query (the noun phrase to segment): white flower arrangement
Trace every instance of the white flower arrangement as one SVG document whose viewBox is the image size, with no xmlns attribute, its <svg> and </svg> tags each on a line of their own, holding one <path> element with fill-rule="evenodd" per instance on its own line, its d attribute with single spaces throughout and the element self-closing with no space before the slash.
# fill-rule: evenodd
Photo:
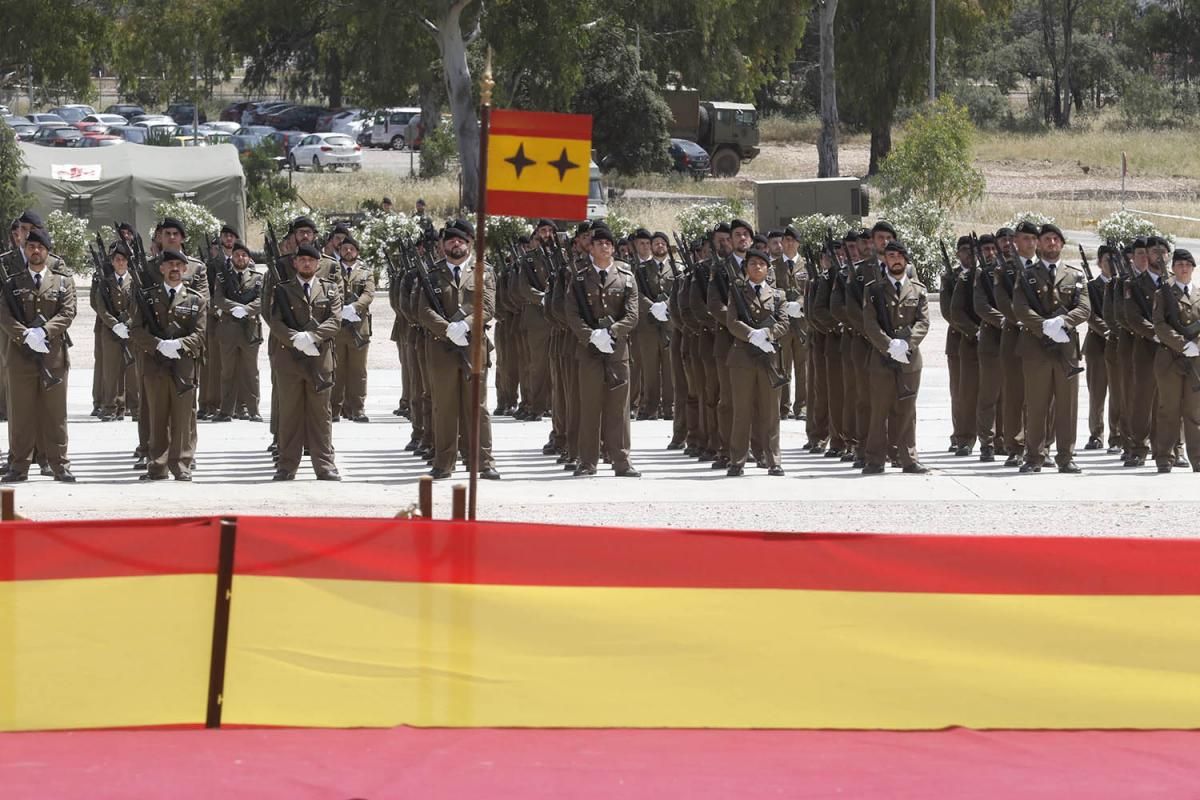
<svg viewBox="0 0 1200 800">
<path fill-rule="evenodd" d="M 1165 234 L 1150 221 L 1131 212 L 1122 210 L 1114 213 L 1098 222 L 1097 231 L 1102 241 L 1112 241 L 1120 243 L 1128 243 L 1139 237 L 1158 236 L 1164 238 L 1174 249 L 1174 236 L 1170 234 Z"/>
<path fill-rule="evenodd" d="M 831 232 L 835 241 L 839 241 L 848 230 L 852 228 L 856 229 L 860 226 L 845 217 L 838 215 L 814 214 L 795 218 L 789 224 L 799 233 L 802 252 L 809 249 L 819 251 L 824 247 L 827 234 Z"/>
<path fill-rule="evenodd" d="M 187 232 L 189 248 L 194 240 L 208 241 L 217 234 L 224 223 L 202 205 L 186 200 L 159 201 L 154 207 L 154 212 L 158 220 L 170 217 L 177 219 L 183 224 Z"/>
<path fill-rule="evenodd" d="M 896 230 L 898 239 L 905 244 L 909 252 L 910 261 L 922 283 L 928 286 L 936 286 L 936 276 L 942 271 L 940 242 L 947 241 L 947 252 L 953 253 L 953 234 L 946 209 L 936 203 L 912 198 L 897 205 L 881 209 L 879 219 L 888 221 Z"/>
<path fill-rule="evenodd" d="M 45 220 L 47 231 L 50 235 L 52 244 L 51 251 L 64 260 L 68 268 L 75 274 L 85 273 L 92 265 L 87 250 L 87 245 L 92 236 L 88 229 L 88 219 L 77 217 L 69 213 L 57 210 L 50 213 Z"/>
<path fill-rule="evenodd" d="M 677 216 L 681 234 L 689 242 L 710 232 L 719 222 L 728 222 L 737 217 L 748 217 L 752 210 L 749 205 L 738 199 L 734 199 L 713 203 L 695 203 L 681 210 Z"/>
<path fill-rule="evenodd" d="M 397 241 L 419 237 L 423 231 L 417 219 L 400 212 L 386 212 L 378 211 L 368 214 L 358 225 L 354 233 L 354 237 L 358 243 L 361 256 L 378 274 L 386 269 L 387 262 L 385 253 L 395 253 Z"/>
</svg>

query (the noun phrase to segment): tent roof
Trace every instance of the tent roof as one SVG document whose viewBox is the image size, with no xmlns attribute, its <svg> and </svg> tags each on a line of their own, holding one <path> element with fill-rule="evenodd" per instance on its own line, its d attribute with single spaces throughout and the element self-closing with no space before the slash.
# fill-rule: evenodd
<svg viewBox="0 0 1200 800">
<path fill-rule="evenodd" d="M 20 146 L 30 175 L 37 178 L 52 179 L 51 166 L 56 165 L 101 166 L 100 181 L 132 175 L 189 184 L 211 180 L 215 177 L 228 176 L 242 176 L 243 172 L 236 148 L 229 143 L 204 147 L 165 147 L 126 143 L 117 146 L 92 148 L 53 148 L 21 142 Z M 99 181 L 77 181 L 82 186 Z"/>
</svg>

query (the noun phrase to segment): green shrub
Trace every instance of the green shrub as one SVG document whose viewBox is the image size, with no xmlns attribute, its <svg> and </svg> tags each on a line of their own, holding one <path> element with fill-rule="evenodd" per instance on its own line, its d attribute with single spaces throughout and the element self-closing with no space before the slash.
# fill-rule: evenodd
<svg viewBox="0 0 1200 800">
<path fill-rule="evenodd" d="M 975 131 L 966 109 L 944 95 L 934 105 L 915 115 L 906 127 L 904 136 L 881 165 L 878 180 L 885 204 L 897 205 L 911 198 L 929 201 L 950 209 L 982 199 L 985 187 L 983 173 L 972 165 L 972 144 Z"/>
<path fill-rule="evenodd" d="M 62 211 L 54 210 L 45 219 L 46 229 L 50 235 L 52 244 L 52 252 L 62 258 L 72 272 L 78 274 L 86 272 L 91 266 L 90 257 L 86 249 L 92 235 L 89 231 L 87 220 Z"/>
<path fill-rule="evenodd" d="M 450 163 L 457 153 L 457 141 L 450 126 L 443 124 L 426 133 L 422 140 L 420 152 L 420 177 L 425 178 L 437 177 L 446 173 Z"/>
<path fill-rule="evenodd" d="M 749 205 L 738 199 L 732 199 L 714 203 L 698 203 L 690 205 L 679 212 L 677 219 L 682 235 L 689 241 L 707 234 L 720 222 L 728 222 L 736 217 L 744 217 L 750 214 Z"/>
<path fill-rule="evenodd" d="M 264 140 L 256 147 L 246 153 L 242 160 L 246 183 L 248 208 L 253 217 L 262 219 L 269 209 L 296 200 L 298 196 L 295 188 L 279 168 L 276 159 L 282 156 L 282 151 L 278 143 L 271 140 Z"/>
<path fill-rule="evenodd" d="M 981 128 L 996 128 L 1010 116 L 1010 107 L 1006 96 L 995 86 L 962 82 L 953 90 L 954 100 L 966 108 L 973 124 Z"/>
<path fill-rule="evenodd" d="M 928 287 L 936 286 L 937 275 L 942 271 L 940 242 L 948 241 L 947 250 L 953 252 L 953 234 L 946 209 L 937 203 L 911 198 L 899 203 L 881 208 L 879 218 L 890 222 L 896 230 L 898 239 L 908 247 L 911 263 L 915 268 L 918 278 Z"/>
</svg>

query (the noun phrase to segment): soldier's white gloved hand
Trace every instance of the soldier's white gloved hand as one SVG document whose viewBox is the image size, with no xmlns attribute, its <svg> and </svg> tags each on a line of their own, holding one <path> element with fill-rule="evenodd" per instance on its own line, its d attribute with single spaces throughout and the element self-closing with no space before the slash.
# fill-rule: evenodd
<svg viewBox="0 0 1200 800">
<path fill-rule="evenodd" d="M 977 330 L 975 337 L 977 341 L 981 340 L 983 331 L 983 326 L 981 325 Z"/>
<path fill-rule="evenodd" d="M 1185 357 L 1191 358 L 1200 357 L 1200 344 L 1194 341 L 1190 341 L 1185 344 L 1182 352 Z"/>
<path fill-rule="evenodd" d="M 910 363 L 909 354 L 909 346 L 907 341 L 902 339 L 891 339 L 888 348 L 888 355 L 894 360 L 900 363 L 906 364 Z"/>
<path fill-rule="evenodd" d="M 179 359 L 182 345 L 178 340 L 172 339 L 161 340 L 156 347 L 157 351 L 165 357 L 169 359 Z"/>
<path fill-rule="evenodd" d="M 765 352 L 770 353 L 775 352 L 775 347 L 769 340 L 769 335 L 767 329 L 753 329 L 748 336 L 748 340 L 750 344 Z"/>
<path fill-rule="evenodd" d="M 1065 321 L 1063 317 L 1059 316 L 1044 320 L 1042 324 L 1043 334 L 1055 342 L 1060 343 L 1068 343 L 1070 339 L 1065 327 Z"/>
<path fill-rule="evenodd" d="M 787 315 L 792 318 L 800 318 L 803 316 L 803 312 L 801 304 L 799 301 L 790 301 L 784 304 L 784 310 Z"/>
<path fill-rule="evenodd" d="M 229 312 L 233 317 L 240 320 L 245 318 L 248 316 L 248 312 L 245 306 L 237 305 Z"/>
<path fill-rule="evenodd" d="M 469 324 L 463 319 L 458 321 L 450 322 L 447 327 L 447 337 L 458 346 L 466 346 L 468 343 L 468 338 Z"/>
<path fill-rule="evenodd" d="M 24 335 L 24 342 L 32 351 L 45 354 L 49 352 L 46 333 L 44 328 L 29 328 Z"/>
<path fill-rule="evenodd" d="M 316 345 L 316 341 L 314 336 L 309 332 L 305 331 L 296 333 L 292 335 L 292 345 L 298 350 L 309 356 L 319 356 L 320 352 Z"/>
<path fill-rule="evenodd" d="M 595 329 L 591 334 L 590 339 L 590 343 L 596 347 L 600 352 L 607 354 L 611 354 L 615 351 L 613 338 L 607 329 Z"/>
<path fill-rule="evenodd" d="M 341 319 L 350 322 L 357 322 L 361 321 L 361 318 L 357 311 L 352 306 L 348 305 L 342 307 L 341 314 Z"/>
<path fill-rule="evenodd" d="M 663 301 L 659 301 L 652 304 L 649 309 L 652 316 L 654 316 L 659 322 L 668 322 L 668 307 L 667 303 Z"/>
<path fill-rule="evenodd" d="M 118 338 L 124 340 L 129 338 L 129 330 L 126 324 L 121 322 L 118 322 L 113 326 L 112 331 Z"/>
</svg>

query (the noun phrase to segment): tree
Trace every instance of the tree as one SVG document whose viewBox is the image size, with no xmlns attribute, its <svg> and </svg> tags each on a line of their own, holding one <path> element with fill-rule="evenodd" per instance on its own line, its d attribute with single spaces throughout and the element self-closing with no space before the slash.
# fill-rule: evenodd
<svg viewBox="0 0 1200 800">
<path fill-rule="evenodd" d="M 975 131 L 966 108 L 957 104 L 948 95 L 944 95 L 931 106 L 911 119 L 905 129 L 905 136 L 883 163 L 879 175 L 879 185 L 882 190 L 885 204 L 896 205 L 910 198 L 932 202 L 941 208 L 951 209 L 982 198 L 985 186 L 983 173 L 972 165 L 972 145 Z"/>
<path fill-rule="evenodd" d="M 839 173 L 838 152 L 838 111 L 837 107 L 834 22 L 836 15 L 838 0 L 820 0 L 818 4 L 820 44 L 821 114 L 822 125 L 817 147 L 819 160 L 818 177 L 837 177 Z"/>
<path fill-rule="evenodd" d="M 15 0 L 0 0 L 0 85 L 18 87 L 32 94 L 35 102 L 64 98 L 86 98 L 91 93 L 90 72 L 94 58 L 104 54 L 111 30 L 109 0 L 86 2 L 82 0 L 42 0 L 32 3 Z"/>
<path fill-rule="evenodd" d="M 25 169 L 23 156 L 12 129 L 6 125 L 0 124 L 0 221 L 7 233 L 9 222 L 19 216 L 30 203 L 32 198 L 20 190 L 20 178 Z M 0 249 L 8 249 L 8 243 L 6 239 Z"/>
<path fill-rule="evenodd" d="M 573 112 L 593 115 L 593 146 L 602 162 L 624 173 L 665 169 L 668 165 L 667 157 L 670 110 L 658 92 L 653 74 L 637 69 L 634 48 L 626 42 L 619 28 L 609 28 L 596 33 L 586 52 L 583 86 L 572 102 Z"/>
</svg>

